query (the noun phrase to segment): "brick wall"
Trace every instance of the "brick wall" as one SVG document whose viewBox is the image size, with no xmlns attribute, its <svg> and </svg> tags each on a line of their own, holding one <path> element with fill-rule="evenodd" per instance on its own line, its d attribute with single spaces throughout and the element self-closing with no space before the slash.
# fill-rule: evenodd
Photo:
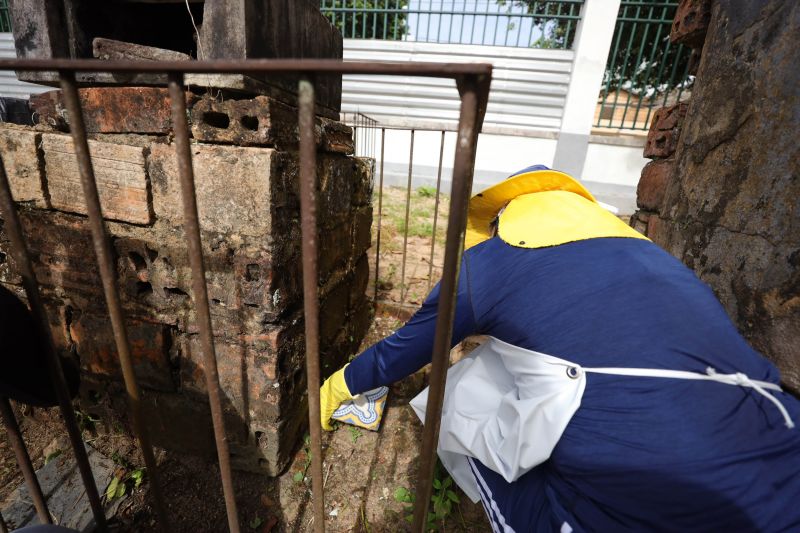
<svg viewBox="0 0 800 533">
<path fill-rule="evenodd" d="M 285 465 L 307 419 L 301 279 L 296 108 L 263 96 L 215 98 L 189 95 L 194 170 L 211 311 L 227 425 L 235 466 L 277 474 Z M 177 162 L 170 134 L 169 101 L 164 90 L 156 88 L 120 87 L 80 89 L 102 207 L 113 247 L 136 372 L 156 444 L 172 449 L 203 454 L 213 453 L 213 439 L 195 314 L 191 300 L 191 276 L 183 228 Z M 34 127 L 0 125 L 0 148 L 47 305 L 57 346 L 78 358 L 83 372 L 82 407 L 107 421 L 126 417 L 116 350 L 95 260 L 75 155 L 58 91 L 36 97 L 32 103 L 40 123 Z M 366 296 L 371 221 L 372 161 L 353 158 L 349 127 L 322 117 L 317 122 L 319 192 L 321 341 L 323 374 L 338 368 L 357 348 L 372 318 Z M 18 289 L 19 283 L 5 234 L 0 232 L 0 282 Z"/>
<path fill-rule="evenodd" d="M 800 125 L 798 84 L 800 3 L 777 0 L 738 2 L 731 0 L 681 0 L 672 29 L 672 40 L 694 47 L 696 78 L 691 100 L 655 114 L 644 156 L 655 159 L 643 169 L 638 191 L 638 210 L 631 223 L 694 270 L 712 288 L 736 325 L 753 347 L 778 364 L 786 388 L 800 394 L 800 215 L 800 153 L 796 137 Z"/>
</svg>

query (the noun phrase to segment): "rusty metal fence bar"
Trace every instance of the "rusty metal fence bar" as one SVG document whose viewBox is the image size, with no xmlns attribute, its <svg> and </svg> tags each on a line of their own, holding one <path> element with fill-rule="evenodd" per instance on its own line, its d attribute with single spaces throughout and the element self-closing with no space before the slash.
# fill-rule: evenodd
<svg viewBox="0 0 800 533">
<path fill-rule="evenodd" d="M 405 285 L 405 271 L 406 267 L 409 227 L 410 210 L 413 168 L 414 140 L 416 131 L 412 128 L 411 132 L 407 182 L 405 210 L 404 227 L 404 233 L 402 259 L 401 272 L 400 295 L 400 300 L 401 306 L 407 294 L 407 289 Z"/>
<path fill-rule="evenodd" d="M 96 181 L 90 154 L 74 72 L 61 70 L 60 74 L 63 97 L 70 121 L 70 129 L 82 184 L 94 247 L 109 313 L 133 421 L 134 431 L 139 441 L 155 498 L 155 506 L 161 528 L 166 528 L 168 523 L 158 482 L 156 463 L 141 405 L 141 394 L 135 377 L 126 327 L 116 280 L 116 269 L 109 239 L 105 228 Z"/>
<path fill-rule="evenodd" d="M 434 215 L 432 227 L 432 232 L 431 245 L 429 257 L 428 286 L 428 292 L 431 289 L 432 283 L 434 256 L 436 237 L 441 186 L 441 180 L 443 161 L 445 137 L 445 131 L 441 131 L 441 137 L 436 186 L 435 198 Z"/>
<path fill-rule="evenodd" d="M 72 406 L 62 367 L 55 349 L 47 316 L 41 298 L 38 284 L 24 237 L 21 224 L 14 203 L 4 164 L 0 157 L 0 208 L 4 222 L 4 227 L 10 240 L 12 255 L 18 267 L 30 308 L 37 320 L 45 342 L 48 371 L 58 399 L 59 408 L 65 424 L 81 478 L 90 504 L 97 529 L 102 532 L 106 531 L 106 522 L 99 494 L 94 480 L 86 451 Z M 11 66 L 5 69 L 15 68 Z"/>
<path fill-rule="evenodd" d="M 373 302 L 377 307 L 378 297 L 379 278 L 380 258 L 381 230 L 383 199 L 384 172 L 385 138 L 386 129 L 381 127 L 381 145 L 380 168 L 378 199 L 378 210 L 376 234 L 376 248 L 375 271 L 374 293 Z"/>
<path fill-rule="evenodd" d="M 300 135 L 300 187 L 304 314 L 308 400 L 309 430 L 313 450 L 311 460 L 313 509 L 314 527 L 316 531 L 324 531 L 324 518 L 323 469 L 321 448 L 320 399 L 319 320 L 318 281 L 318 252 L 316 211 L 317 203 L 316 149 L 313 130 L 315 114 L 315 92 L 313 84 L 308 80 L 301 80 L 298 93 L 298 120 Z"/>
<path fill-rule="evenodd" d="M 472 184 L 477 136 L 480 129 L 489 87 L 488 80 L 477 80 L 473 77 L 457 80 L 461 103 L 455 153 L 443 272 L 440 288 L 428 397 L 422 442 L 422 453 L 418 475 L 418 488 L 413 517 L 413 531 L 423 532 L 427 522 L 428 505 L 431 499 L 439 430 L 454 318 L 458 278 L 464 242 L 468 206 Z"/>
<path fill-rule="evenodd" d="M 41 487 L 36 476 L 31 460 L 23 439 L 21 431 L 8 398 L 0 397 L 0 410 L 11 446 L 13 448 L 18 465 L 22 473 L 39 519 L 42 524 L 51 524 L 52 522 Z"/>
<path fill-rule="evenodd" d="M 133 373 L 111 249 L 105 229 L 74 77 L 74 72 L 168 73 L 175 143 L 182 193 L 189 257 L 192 269 L 193 297 L 196 306 L 220 469 L 230 532 L 240 531 L 228 448 L 222 417 L 221 392 L 215 356 L 206 285 L 183 84 L 184 72 L 207 73 L 299 74 L 308 78 L 321 73 L 423 76 L 455 79 L 461 100 L 443 275 L 433 354 L 431 385 L 424 430 L 414 530 L 423 532 L 432 489 L 439 426 L 454 311 L 455 293 L 461 258 L 477 137 L 485 110 L 491 76 L 490 64 L 374 63 L 346 63 L 336 60 L 225 60 L 182 62 L 106 61 L 89 59 L 17 60 L 0 60 L 0 70 L 58 71 L 69 117 L 96 253 L 137 434 L 151 478 L 160 529 L 168 530 L 152 446 L 141 416 L 139 390 Z M 316 220 L 316 170 L 314 133 L 314 84 L 305 78 L 299 86 L 301 213 L 309 410 L 311 436 L 315 531 L 324 531 L 321 429 L 319 425 L 319 327 L 316 261 L 318 251 Z M 0 159 L 0 204 L 15 261 L 18 265 L 30 306 L 41 324 L 50 353 L 49 365 L 71 442 L 98 529 L 106 531 L 105 517 L 49 329 L 37 282 L 2 161 Z"/>
<path fill-rule="evenodd" d="M 379 300 L 381 283 L 380 274 L 383 217 L 384 213 L 384 151 L 386 130 L 409 131 L 411 135 L 410 142 L 409 159 L 407 169 L 405 187 L 405 197 L 403 227 L 403 243 L 400 267 L 400 299 L 397 303 L 403 308 L 411 290 L 411 282 L 406 284 L 409 227 L 411 226 L 411 191 L 413 187 L 413 165 L 415 134 L 420 131 L 427 132 L 437 132 L 441 133 L 439 154 L 436 175 L 434 202 L 432 213 L 431 241 L 428 256 L 427 292 L 430 292 L 434 279 L 434 263 L 441 196 L 441 184 L 443 168 L 446 133 L 457 131 L 457 125 L 452 129 L 407 128 L 389 125 L 381 125 L 381 143 L 379 171 L 379 184 L 377 190 L 378 208 L 375 220 L 376 227 L 373 301 L 376 306 L 387 302 Z M 389 264 L 392 268 L 397 264 Z"/>
</svg>

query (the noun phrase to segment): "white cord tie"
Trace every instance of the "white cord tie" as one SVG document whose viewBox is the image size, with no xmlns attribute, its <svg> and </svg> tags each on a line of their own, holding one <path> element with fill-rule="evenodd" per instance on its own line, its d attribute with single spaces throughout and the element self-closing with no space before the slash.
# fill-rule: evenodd
<svg viewBox="0 0 800 533">
<path fill-rule="evenodd" d="M 660 369 L 634 368 L 581 368 L 586 372 L 617 375 L 652 377 L 713 381 L 726 384 L 751 388 L 775 405 L 783 417 L 787 428 L 794 429 L 795 425 L 784 405 L 769 390 L 783 392 L 780 386 L 774 383 L 750 379 L 746 374 L 739 372 L 731 374 L 719 374 L 713 367 L 707 367 L 705 374 L 696 372 Z"/>
</svg>

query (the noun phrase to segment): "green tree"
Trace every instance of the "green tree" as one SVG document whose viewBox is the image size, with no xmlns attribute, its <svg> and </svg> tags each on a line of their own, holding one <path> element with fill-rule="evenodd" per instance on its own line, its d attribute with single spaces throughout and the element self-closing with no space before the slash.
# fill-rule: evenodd
<svg viewBox="0 0 800 533">
<path fill-rule="evenodd" d="M 320 8 L 322 12 L 346 38 L 372 38 L 388 40 L 401 40 L 407 32 L 407 14 L 405 9 L 408 5 L 408 0 L 320 0 Z"/>
<path fill-rule="evenodd" d="M 622 86 L 636 93 L 645 93 L 652 97 L 659 93 L 670 90 L 678 84 L 683 83 L 690 54 L 689 49 L 669 44 L 669 32 L 677 6 L 677 0 L 640 0 L 631 5 L 621 4 L 606 68 L 604 87 L 608 84 L 610 91 Z M 498 5 L 508 7 L 524 7 L 528 13 L 536 15 L 535 22 L 543 30 L 541 39 L 531 46 L 541 48 L 571 48 L 576 24 L 557 18 L 557 14 L 565 14 L 569 11 L 565 4 L 538 0 L 495 0 Z"/>
</svg>

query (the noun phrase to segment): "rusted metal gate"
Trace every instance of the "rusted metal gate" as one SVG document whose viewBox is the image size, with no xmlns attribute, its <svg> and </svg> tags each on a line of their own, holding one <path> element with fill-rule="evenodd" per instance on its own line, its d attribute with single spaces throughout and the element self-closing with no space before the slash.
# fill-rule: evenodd
<svg viewBox="0 0 800 533">
<path fill-rule="evenodd" d="M 204 365 L 229 528 L 232 533 L 241 531 L 233 489 L 230 456 L 222 418 L 221 392 L 214 348 L 197 207 L 184 89 L 184 73 L 292 74 L 301 76 L 298 92 L 303 280 L 310 430 L 312 451 L 311 469 L 315 531 L 324 531 L 324 505 L 319 393 L 320 384 L 316 198 L 317 185 L 314 131 L 315 74 L 346 74 L 418 76 L 454 79 L 460 94 L 460 107 L 445 253 L 420 467 L 413 530 L 423 532 L 431 494 L 439 427 L 452 332 L 458 274 L 461 258 L 477 139 L 482 124 L 491 80 L 491 64 L 378 63 L 346 62 L 335 60 L 226 60 L 182 62 L 132 62 L 79 60 L 0 60 L 0 70 L 54 71 L 59 73 L 91 227 L 93 241 L 137 437 L 148 469 L 160 530 L 171 531 L 148 430 L 143 418 L 139 390 L 133 369 L 111 247 L 104 224 L 75 78 L 75 72 L 156 73 L 167 74 L 184 213 L 184 222 L 193 281 L 193 297 L 202 344 Z M 61 368 L 53 343 L 34 271 L 4 167 L 0 159 L 0 207 L 31 310 L 37 318 L 49 347 L 49 371 L 55 384 L 61 410 L 98 529 L 105 532 L 106 521 Z M 8 400 L 1 399 L 0 408 L 12 444 L 42 524 L 52 522 Z M 0 533 L 6 529 L 0 516 Z"/>
</svg>

